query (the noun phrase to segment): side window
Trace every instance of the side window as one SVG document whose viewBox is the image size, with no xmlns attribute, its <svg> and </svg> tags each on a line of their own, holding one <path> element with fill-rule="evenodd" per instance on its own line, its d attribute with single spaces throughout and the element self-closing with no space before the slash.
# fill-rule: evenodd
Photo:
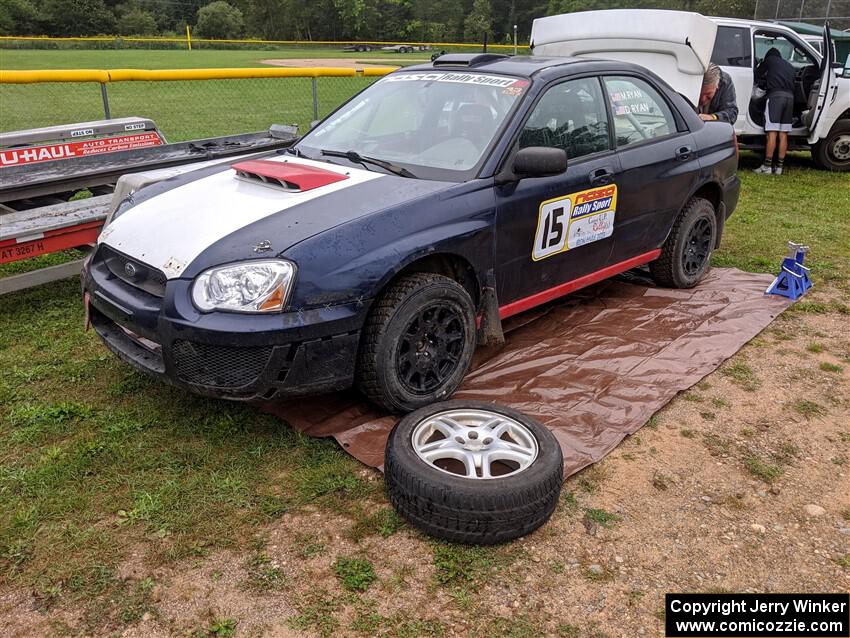
<svg viewBox="0 0 850 638">
<path fill-rule="evenodd" d="M 711 61 L 720 66 L 743 67 L 752 67 L 752 59 L 750 33 L 748 28 L 744 28 L 724 26 L 718 26 L 714 49 L 712 53 Z"/>
<path fill-rule="evenodd" d="M 604 77 L 605 86 L 609 97 L 614 118 L 614 125 L 617 148 L 651 139 L 665 136 L 677 132 L 675 120 L 669 106 L 654 88 L 644 81 L 635 77 Z"/>
<path fill-rule="evenodd" d="M 779 51 L 780 55 L 794 67 L 798 69 L 818 64 L 814 58 L 803 47 L 781 34 L 763 33 L 757 33 L 754 38 L 755 44 L 755 48 L 756 64 L 760 63 L 764 58 L 767 51 L 771 48 L 775 48 Z"/>
<path fill-rule="evenodd" d="M 570 159 L 576 158 L 609 149 L 608 119 L 606 115 L 604 98 L 597 78 L 583 78 L 562 83 L 548 89 L 535 107 L 520 135 L 519 147 L 540 146 L 563 148 Z"/>
</svg>

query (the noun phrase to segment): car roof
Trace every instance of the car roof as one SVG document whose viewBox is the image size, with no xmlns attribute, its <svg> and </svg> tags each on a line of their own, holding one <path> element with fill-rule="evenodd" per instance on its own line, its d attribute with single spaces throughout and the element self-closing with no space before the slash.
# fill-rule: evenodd
<svg viewBox="0 0 850 638">
<path fill-rule="evenodd" d="M 451 54 L 443 55 L 430 63 L 406 67 L 395 72 L 416 71 L 434 71 L 501 74 L 531 78 L 546 71 L 555 70 L 553 75 L 577 74 L 587 72 L 618 71 L 647 71 L 642 67 L 633 63 L 587 58 L 569 57 L 513 56 L 483 54 Z"/>
</svg>

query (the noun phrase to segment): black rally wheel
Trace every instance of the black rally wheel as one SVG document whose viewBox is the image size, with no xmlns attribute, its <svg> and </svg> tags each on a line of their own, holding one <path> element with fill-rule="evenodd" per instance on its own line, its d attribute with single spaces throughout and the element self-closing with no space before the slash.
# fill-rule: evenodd
<svg viewBox="0 0 850 638">
<path fill-rule="evenodd" d="M 812 146 L 812 158 L 820 168 L 833 171 L 850 171 L 850 119 L 845 118 L 837 120 L 827 136 Z"/>
<path fill-rule="evenodd" d="M 388 496 L 398 513 L 419 529 L 434 537 L 454 542 L 482 545 L 501 543 L 529 534 L 547 521 L 557 506 L 562 483 L 563 462 L 561 448 L 552 433 L 534 420 L 512 409 L 488 403 L 468 401 L 447 401 L 422 408 L 404 417 L 390 434 L 385 453 L 385 483 Z"/>
<path fill-rule="evenodd" d="M 676 220 L 670 233 L 662 248 L 661 256 L 649 265 L 653 279 L 660 285 L 675 288 L 691 288 L 700 281 L 708 270 L 710 258 L 716 241 L 717 225 L 714 208 L 708 200 L 694 196 L 686 205 Z"/>
<path fill-rule="evenodd" d="M 405 413 L 448 397 L 458 388 L 470 365 L 476 344 L 475 310 L 472 298 L 462 286 L 450 278 L 432 273 L 415 273 L 401 278 L 390 286 L 373 307 L 363 329 L 356 373 L 357 388 L 369 399 L 394 413 Z"/>
</svg>

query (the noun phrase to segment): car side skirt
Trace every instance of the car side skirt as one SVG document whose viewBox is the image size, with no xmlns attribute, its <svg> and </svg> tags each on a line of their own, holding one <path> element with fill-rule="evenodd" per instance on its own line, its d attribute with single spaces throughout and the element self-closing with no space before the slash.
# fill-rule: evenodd
<svg viewBox="0 0 850 638">
<path fill-rule="evenodd" d="M 499 308 L 500 319 L 504 319 L 571 293 L 575 291 L 654 260 L 660 256 L 661 250 L 655 249 L 583 276 L 510 303 Z"/>
</svg>

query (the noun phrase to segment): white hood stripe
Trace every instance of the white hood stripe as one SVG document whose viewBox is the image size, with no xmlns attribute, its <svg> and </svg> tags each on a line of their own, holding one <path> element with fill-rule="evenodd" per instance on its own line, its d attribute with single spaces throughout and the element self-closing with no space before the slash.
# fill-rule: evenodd
<svg viewBox="0 0 850 638">
<path fill-rule="evenodd" d="M 237 179 L 233 170 L 226 170 L 173 189 L 138 204 L 110 224 L 101 234 L 98 240 L 127 255 L 163 271 L 168 279 L 178 278 L 189 264 L 211 245 L 234 232 L 268 216 L 322 196 L 386 176 L 361 169 L 344 167 L 305 159 L 280 156 L 269 160 L 307 165 L 346 175 L 348 179 L 307 191 L 294 193 Z"/>
</svg>

